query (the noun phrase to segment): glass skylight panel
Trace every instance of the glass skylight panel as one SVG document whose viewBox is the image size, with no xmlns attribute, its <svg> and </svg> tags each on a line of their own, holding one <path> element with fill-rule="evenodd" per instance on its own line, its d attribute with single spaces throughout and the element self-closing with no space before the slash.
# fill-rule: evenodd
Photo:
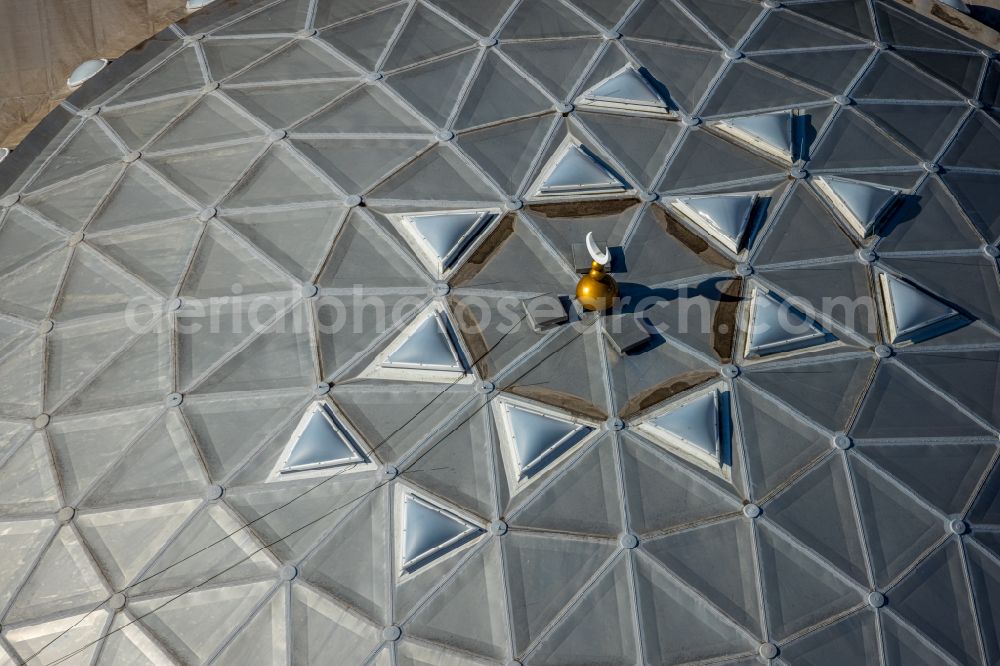
<svg viewBox="0 0 1000 666">
<path fill-rule="evenodd" d="M 675 115 L 643 74 L 630 65 L 627 65 L 583 93 L 576 101 L 577 106 L 607 111 L 622 112 L 638 115 L 648 115 L 669 117 Z"/>
<path fill-rule="evenodd" d="M 436 370 L 450 372 L 464 372 L 464 367 L 457 354 L 446 324 L 441 314 L 435 312 L 425 316 L 418 326 L 405 337 L 401 341 L 388 355 L 383 365 L 390 368 L 400 368 Z"/>
<path fill-rule="evenodd" d="M 949 328 L 953 324 L 958 323 L 959 313 L 950 306 L 902 279 L 881 271 L 879 275 L 879 282 L 889 334 L 889 342 L 894 343 L 910 340 L 918 335 L 932 333 L 937 329 Z"/>
<path fill-rule="evenodd" d="M 592 428 L 565 417 L 505 397 L 498 400 L 502 433 L 514 478 L 518 481 L 529 479 L 544 470 L 592 432 Z"/>
<path fill-rule="evenodd" d="M 292 434 L 280 460 L 278 472 L 283 475 L 367 462 L 344 428 L 339 424 L 326 404 L 317 400 L 303 415 Z"/>
<path fill-rule="evenodd" d="M 659 441 L 665 440 L 669 444 L 680 448 L 683 452 L 715 467 L 722 466 L 722 431 L 720 409 L 720 391 L 715 388 L 709 391 L 680 401 L 670 406 L 667 411 L 655 416 L 639 427 Z"/>
<path fill-rule="evenodd" d="M 625 193 L 628 189 L 625 183 L 584 146 L 568 138 L 555 153 L 536 184 L 534 190 L 534 197 L 541 198 L 593 196 L 605 196 Z"/>
<path fill-rule="evenodd" d="M 794 160 L 793 125 L 793 115 L 791 111 L 781 111 L 779 112 L 732 118 L 719 121 L 715 126 L 720 131 L 769 155 L 789 164 Z"/>
<path fill-rule="evenodd" d="M 456 514 L 409 491 L 404 491 L 402 499 L 402 542 L 400 567 L 403 573 L 411 573 L 463 545 L 483 532 L 480 528 Z"/>
<path fill-rule="evenodd" d="M 751 297 L 749 315 L 744 352 L 745 358 L 755 358 L 772 354 L 797 350 L 817 345 L 828 341 L 829 334 L 817 324 L 802 313 L 762 288 L 754 287 Z"/>
<path fill-rule="evenodd" d="M 495 218 L 497 211 L 491 210 L 472 210 L 405 214 L 396 218 L 397 223 L 429 269 L 440 277 L 451 267 L 459 256 L 486 225 Z"/>
<path fill-rule="evenodd" d="M 698 226 L 733 253 L 739 252 L 741 242 L 749 224 L 758 197 L 758 193 L 736 193 L 726 194 L 676 197 L 671 203 L 672 207 L 685 218 Z"/>
<path fill-rule="evenodd" d="M 868 236 L 876 225 L 893 204 L 901 192 L 898 188 L 833 176 L 820 176 L 815 179 L 816 186 L 829 200 L 859 237 L 864 238 Z"/>
</svg>

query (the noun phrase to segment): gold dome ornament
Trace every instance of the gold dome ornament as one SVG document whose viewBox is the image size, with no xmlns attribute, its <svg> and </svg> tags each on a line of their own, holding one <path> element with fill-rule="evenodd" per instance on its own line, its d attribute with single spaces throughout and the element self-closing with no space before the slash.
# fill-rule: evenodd
<svg viewBox="0 0 1000 666">
<path fill-rule="evenodd" d="M 579 280 L 576 289 L 576 297 L 586 311 L 605 312 L 613 307 L 619 294 L 617 282 L 606 272 L 605 267 L 610 261 L 610 253 L 606 248 L 603 253 L 599 251 L 594 241 L 592 232 L 588 232 L 586 239 L 587 248 L 592 260 L 591 270 Z"/>
</svg>

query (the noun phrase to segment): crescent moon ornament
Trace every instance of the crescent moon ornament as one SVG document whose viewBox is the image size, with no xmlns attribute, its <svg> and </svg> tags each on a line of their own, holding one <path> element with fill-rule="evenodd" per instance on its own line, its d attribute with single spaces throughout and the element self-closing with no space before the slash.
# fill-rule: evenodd
<svg viewBox="0 0 1000 666">
<path fill-rule="evenodd" d="M 618 286 L 616 282 L 606 271 L 605 267 L 610 261 L 610 251 L 606 248 L 602 253 L 598 248 L 593 238 L 592 232 L 588 232 L 586 239 L 586 246 L 593 261 L 589 273 L 581 277 L 576 288 L 576 296 L 583 308 L 588 311 L 604 312 L 612 308 L 618 296 Z"/>
<path fill-rule="evenodd" d="M 589 253 L 593 261 L 596 262 L 602 266 L 607 266 L 610 261 L 610 253 L 608 248 L 601 252 L 595 242 L 593 236 L 593 232 L 588 232 L 586 239 L 586 245 Z"/>
</svg>

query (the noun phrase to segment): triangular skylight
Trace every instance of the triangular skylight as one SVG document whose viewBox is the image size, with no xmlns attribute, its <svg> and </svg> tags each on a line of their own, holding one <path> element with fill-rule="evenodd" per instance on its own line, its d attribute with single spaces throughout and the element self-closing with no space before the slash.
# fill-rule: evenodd
<svg viewBox="0 0 1000 666">
<path fill-rule="evenodd" d="M 627 185 L 583 145 L 567 138 L 551 158 L 532 190 L 537 198 L 577 197 L 586 196 L 605 196 L 625 193 L 628 189 Z"/>
<path fill-rule="evenodd" d="M 733 252 L 738 252 L 758 197 L 758 193 L 734 193 L 676 197 L 671 203 L 672 207 L 684 217 L 701 228 L 714 239 Z"/>
<path fill-rule="evenodd" d="M 791 163 L 794 159 L 793 126 L 793 115 L 791 111 L 781 111 L 779 112 L 732 118 L 719 121 L 716 125 L 717 129 L 730 136 L 786 163 Z"/>
<path fill-rule="evenodd" d="M 642 115 L 670 116 L 674 115 L 665 102 L 642 73 L 629 64 L 622 68 L 589 89 L 577 98 L 576 105 L 580 107 L 586 107 L 609 111 L 616 111 Z"/>
<path fill-rule="evenodd" d="M 465 210 L 461 211 L 427 212 L 415 213 L 396 216 L 394 220 L 409 240 L 421 259 L 433 273 L 440 277 L 451 267 L 462 252 L 476 236 L 496 215 L 498 211 L 488 210 Z"/>
<path fill-rule="evenodd" d="M 683 453 L 715 467 L 722 467 L 722 415 L 720 407 L 720 392 L 716 387 L 711 390 L 682 400 L 671 405 L 663 412 L 642 424 L 639 428 L 657 439 L 678 448 Z"/>
<path fill-rule="evenodd" d="M 513 479 L 518 482 L 534 477 L 552 464 L 571 448 L 583 440 L 593 429 L 571 419 L 520 401 L 504 398 L 497 400 L 502 435 L 505 445 L 505 452 Z"/>
<path fill-rule="evenodd" d="M 831 340 L 832 336 L 815 322 L 798 310 L 766 290 L 755 287 L 752 292 L 744 353 L 746 358 L 754 358 L 782 352 L 794 351 L 818 345 Z"/>
<path fill-rule="evenodd" d="M 960 314 L 949 305 L 898 277 L 883 272 L 878 275 L 888 330 L 889 343 L 896 343 L 941 332 L 960 322 Z"/>
<path fill-rule="evenodd" d="M 404 491 L 402 497 L 402 526 L 400 558 L 400 566 L 403 573 L 411 573 L 461 546 L 482 533 L 481 528 L 452 512 L 428 500 L 408 491 Z"/>
<path fill-rule="evenodd" d="M 279 460 L 272 478 L 296 476 L 300 473 L 341 467 L 347 465 L 365 464 L 369 460 L 361 451 L 345 428 L 334 415 L 328 405 L 321 401 L 316 401 L 306 410 L 292 434 Z"/>
<path fill-rule="evenodd" d="M 414 381 L 450 382 L 467 375 L 464 358 L 456 343 L 457 339 L 447 316 L 441 306 L 435 302 L 404 328 L 363 374 L 368 377 Z"/>
<path fill-rule="evenodd" d="M 815 179 L 816 186 L 830 201 L 857 234 L 862 238 L 867 237 L 874 227 L 888 210 L 901 192 L 898 188 L 833 176 L 820 176 Z"/>
</svg>

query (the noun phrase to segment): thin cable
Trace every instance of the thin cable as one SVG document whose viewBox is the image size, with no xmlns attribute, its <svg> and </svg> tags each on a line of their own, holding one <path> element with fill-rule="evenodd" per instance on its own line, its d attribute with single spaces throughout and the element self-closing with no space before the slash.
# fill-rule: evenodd
<svg viewBox="0 0 1000 666">
<path fill-rule="evenodd" d="M 50 666 L 62 663 L 115 633 L 154 613 L 176 600 L 208 583 L 265 550 L 279 543 L 350 505 L 361 500 L 390 483 L 393 479 L 387 479 L 350 500 L 334 508 L 283 536 L 257 549 L 221 571 L 198 583 L 182 591 L 155 608 L 119 627 L 87 643 L 76 650 L 52 662 Z M 493 401 L 501 392 L 497 392 L 442 436 L 410 464 L 411 467 Z M 583 327 L 572 337 L 556 349 L 547 354 L 513 380 L 515 382 L 526 375 L 581 336 L 585 331 L 596 323 L 597 318 Z M 68 628 L 24 662 L 27 663 L 69 630 Z M 493 350 L 514 329 L 512 328 L 485 353 L 482 358 Z M 400 471 L 400 476 L 409 470 Z"/>
</svg>

